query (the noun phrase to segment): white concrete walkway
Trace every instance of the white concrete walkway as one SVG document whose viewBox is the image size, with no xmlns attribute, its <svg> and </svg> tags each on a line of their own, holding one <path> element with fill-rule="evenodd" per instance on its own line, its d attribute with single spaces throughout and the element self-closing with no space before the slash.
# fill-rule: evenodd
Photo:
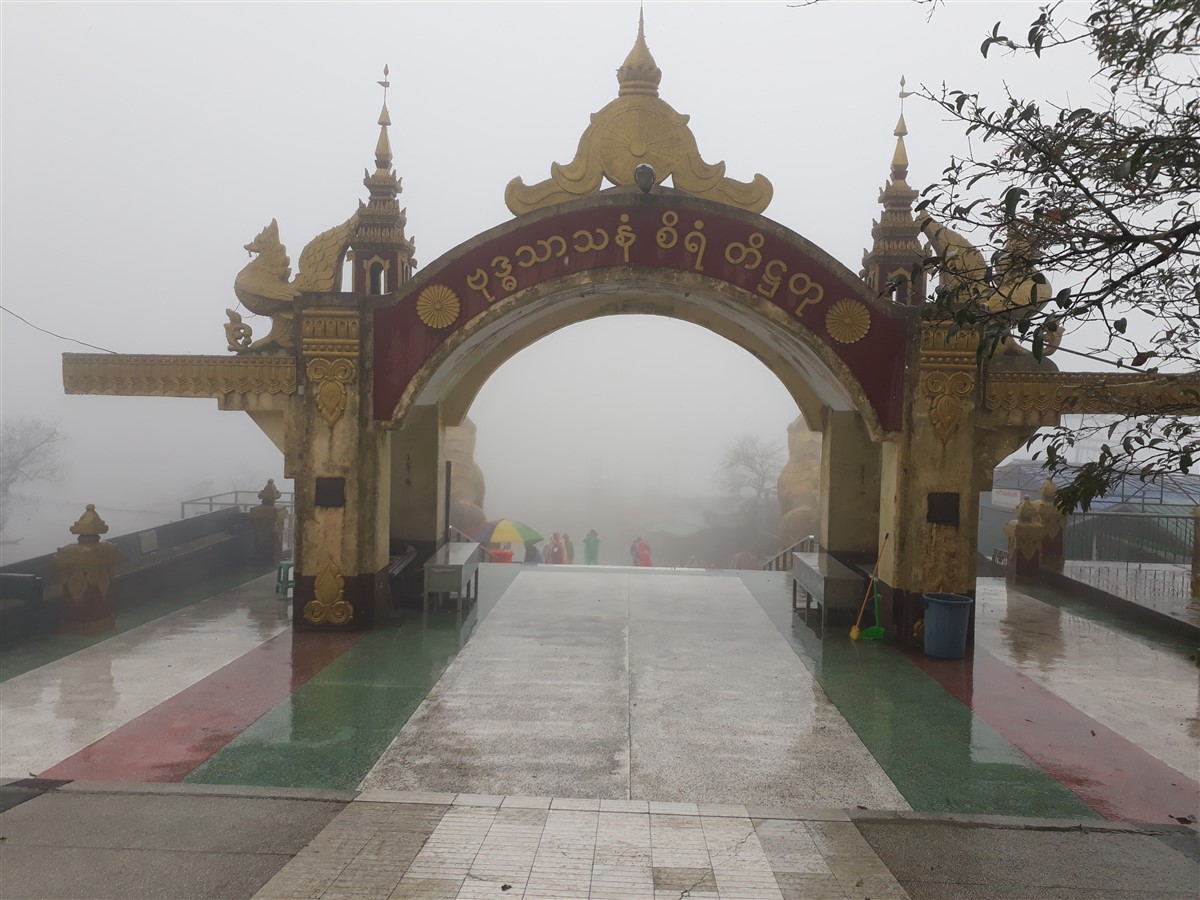
<svg viewBox="0 0 1200 900">
<path fill-rule="evenodd" d="M 736 577 L 657 578 L 639 573 L 594 573 L 522 572 L 364 780 L 362 788 L 536 795 L 826 808 L 908 809 L 906 802 L 742 584 Z"/>
</svg>

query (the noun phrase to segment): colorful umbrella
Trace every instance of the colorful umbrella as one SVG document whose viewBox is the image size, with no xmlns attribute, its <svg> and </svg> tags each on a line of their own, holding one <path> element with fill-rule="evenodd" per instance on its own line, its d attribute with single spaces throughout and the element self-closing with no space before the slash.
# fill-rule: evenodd
<svg viewBox="0 0 1200 900">
<path fill-rule="evenodd" d="M 543 540 L 542 536 L 533 529 L 522 523 L 507 519 L 501 519 L 485 523 L 470 532 L 468 536 L 473 540 L 482 543 L 522 543 L 537 542 Z"/>
</svg>

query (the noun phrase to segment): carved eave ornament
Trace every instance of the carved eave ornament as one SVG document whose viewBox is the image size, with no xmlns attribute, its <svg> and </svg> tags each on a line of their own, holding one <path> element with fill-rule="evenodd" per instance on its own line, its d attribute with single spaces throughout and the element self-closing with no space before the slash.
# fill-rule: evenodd
<svg viewBox="0 0 1200 900">
<path fill-rule="evenodd" d="M 702 199 L 717 201 L 756 213 L 764 212 L 773 197 L 773 186 L 759 173 L 748 184 L 725 177 L 725 163 L 708 164 L 701 158 L 695 138 L 687 125 L 690 117 L 679 113 L 657 95 L 661 74 L 645 42 L 642 16 L 635 45 L 616 74 L 620 85 L 618 98 L 590 117 L 592 122 L 581 137 L 575 158 L 566 165 L 552 163 L 550 179 L 528 186 L 517 176 L 505 188 L 505 202 L 515 216 L 598 192 L 604 179 L 619 187 L 634 186 L 634 169 L 641 164 L 652 166 L 657 184 L 671 176 L 674 188 Z"/>
</svg>

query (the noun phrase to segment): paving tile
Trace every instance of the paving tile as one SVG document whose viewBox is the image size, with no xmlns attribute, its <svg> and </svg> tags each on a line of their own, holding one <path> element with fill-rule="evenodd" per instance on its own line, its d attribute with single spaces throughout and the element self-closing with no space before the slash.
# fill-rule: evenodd
<svg viewBox="0 0 1200 900">
<path fill-rule="evenodd" d="M 602 812 L 649 813 L 649 802 L 644 800 L 616 800 L 602 799 L 600 808 Z"/>
<path fill-rule="evenodd" d="M 42 898 L 102 900 L 138 900 L 169 897 L 173 900 L 198 900 L 215 897 L 248 897 L 271 878 L 289 858 L 286 854 L 196 852 L 114 848 L 92 848 L 14 845 L 0 844 L 0 872 L 4 873 L 0 894 L 7 900 L 22 898 Z"/>
<path fill-rule="evenodd" d="M 444 805 L 450 805 L 455 799 L 457 795 L 453 793 L 371 789 L 360 792 L 355 802 L 408 803 Z"/>
<path fill-rule="evenodd" d="M 895 878 L 889 874 L 869 874 L 855 877 L 845 877 L 839 876 L 839 881 L 846 893 L 847 897 L 853 900 L 908 900 L 909 895 Z"/>
<path fill-rule="evenodd" d="M 797 809 L 790 807 L 762 806 L 748 805 L 746 807 L 747 813 L 751 818 L 774 819 L 796 819 L 800 818 Z"/>
<path fill-rule="evenodd" d="M 841 822 L 851 822 L 851 817 L 845 809 L 829 808 L 796 808 L 797 818 L 805 820 Z"/>
<path fill-rule="evenodd" d="M 845 885 L 848 879 L 852 882 L 856 879 L 870 875 L 891 876 L 890 872 L 884 863 L 872 852 L 868 855 L 844 856 L 825 855 L 824 860 L 833 874 Z"/>
<path fill-rule="evenodd" d="M 587 811 L 599 811 L 601 802 L 598 798 L 591 800 L 585 799 L 563 798 L 553 798 L 551 805 L 552 809 L 584 810 Z"/>
<path fill-rule="evenodd" d="M 409 878 L 407 876 L 400 881 L 388 900 L 456 900 L 459 890 L 462 885 L 462 879 Z"/>
<path fill-rule="evenodd" d="M 675 891 L 684 896 L 696 891 L 717 891 L 717 885 L 713 870 L 707 866 L 699 867 L 668 867 L 654 866 L 653 871 L 653 886 L 656 891 Z"/>
<path fill-rule="evenodd" d="M 834 875 L 805 873 L 781 872 L 776 871 L 775 877 L 784 900 L 844 900 L 848 896 L 838 879 Z"/>
<path fill-rule="evenodd" d="M 649 811 L 653 814 L 676 815 L 686 815 L 695 816 L 699 814 L 697 803 L 675 802 L 661 802 L 649 801 Z"/>
<path fill-rule="evenodd" d="M 698 811 L 701 816 L 722 817 L 733 817 L 746 818 L 748 814 L 746 806 L 738 804 L 706 804 L 702 803 L 698 805 Z"/>
<path fill-rule="evenodd" d="M 453 805 L 464 805 L 486 807 L 499 807 L 504 799 L 503 795 L 467 794 L 458 794 L 453 801 Z"/>
<path fill-rule="evenodd" d="M 517 796 L 506 796 L 501 805 L 502 808 L 550 809 L 552 798 L 547 797 Z"/>
<path fill-rule="evenodd" d="M 823 823 L 808 823 L 808 830 L 817 849 L 825 856 L 851 856 L 864 855 L 874 857 L 875 855 L 869 844 L 855 825 L 851 823 Z"/>
</svg>

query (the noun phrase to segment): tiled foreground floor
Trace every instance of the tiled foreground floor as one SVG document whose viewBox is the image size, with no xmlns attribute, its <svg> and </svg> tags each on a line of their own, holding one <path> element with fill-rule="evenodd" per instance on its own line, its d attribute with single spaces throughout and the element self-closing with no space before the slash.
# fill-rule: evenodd
<svg viewBox="0 0 1200 900">
<path fill-rule="evenodd" d="M 548 900 L 679 900 L 798 900 L 802 898 L 904 898 L 908 896 L 843 811 L 748 808 L 744 806 L 368 791 L 346 809 L 255 896 L 262 898 L 354 898 L 452 900 L 456 898 L 544 898 Z"/>
</svg>

